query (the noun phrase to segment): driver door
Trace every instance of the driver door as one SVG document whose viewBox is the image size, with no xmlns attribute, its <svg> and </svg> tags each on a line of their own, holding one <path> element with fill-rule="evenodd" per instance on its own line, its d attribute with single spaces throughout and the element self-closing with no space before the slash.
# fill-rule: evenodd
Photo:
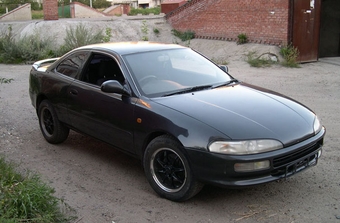
<svg viewBox="0 0 340 223">
<path fill-rule="evenodd" d="M 68 111 L 71 122 L 73 127 L 82 132 L 106 142 L 123 150 L 133 151 L 133 112 L 134 104 L 129 97 L 122 96 L 121 94 L 107 93 L 100 90 L 100 84 L 107 80 L 116 80 L 123 84 L 125 80 L 116 59 L 109 55 L 98 53 L 93 53 L 83 71 L 80 80 L 76 80 L 69 86 Z"/>
</svg>

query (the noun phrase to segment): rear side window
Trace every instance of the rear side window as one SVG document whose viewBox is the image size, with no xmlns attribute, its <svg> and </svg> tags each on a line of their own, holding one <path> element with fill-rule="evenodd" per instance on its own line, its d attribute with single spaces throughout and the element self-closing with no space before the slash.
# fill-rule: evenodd
<svg viewBox="0 0 340 223">
<path fill-rule="evenodd" d="M 86 52 L 80 52 L 82 53 L 77 53 L 67 58 L 63 61 L 57 66 L 56 71 L 72 78 L 76 78 L 77 76 L 80 72 L 79 71 L 83 64 L 84 64 L 87 54 Z"/>
</svg>

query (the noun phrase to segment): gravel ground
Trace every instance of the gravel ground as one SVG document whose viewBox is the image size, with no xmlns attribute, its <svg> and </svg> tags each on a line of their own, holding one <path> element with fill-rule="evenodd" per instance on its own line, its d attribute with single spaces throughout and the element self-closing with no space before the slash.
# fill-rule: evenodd
<svg viewBox="0 0 340 223">
<path fill-rule="evenodd" d="M 239 222 L 243 223 L 258 222 L 288 222 L 292 223 L 307 222 L 331 222 L 340 223 L 340 163 L 339 146 L 340 124 L 339 120 L 340 106 L 340 66 L 321 62 L 304 64 L 299 68 L 287 68 L 277 65 L 266 68 L 251 68 L 244 60 L 246 53 L 250 51 L 277 53 L 277 47 L 252 44 L 238 46 L 234 43 L 211 40 L 193 40 L 189 45 L 214 59 L 228 61 L 230 73 L 240 80 L 274 90 L 287 95 L 306 105 L 316 112 L 327 129 L 323 154 L 317 166 L 309 169 L 286 180 L 240 190 L 231 190 L 208 186 L 192 199 L 186 202 L 178 203 L 159 198 L 148 184 L 139 161 L 132 158 L 95 139 L 72 132 L 67 140 L 59 145 L 48 144 L 41 135 L 36 114 L 31 104 L 28 93 L 28 82 L 30 65 L 0 65 L 0 77 L 15 79 L 9 84 L 0 84 L 0 153 L 9 159 L 21 164 L 21 168 L 35 171 L 41 174 L 43 179 L 56 190 L 55 195 L 63 199 L 74 210 L 77 218 L 74 222 L 196 222 Z"/>
</svg>

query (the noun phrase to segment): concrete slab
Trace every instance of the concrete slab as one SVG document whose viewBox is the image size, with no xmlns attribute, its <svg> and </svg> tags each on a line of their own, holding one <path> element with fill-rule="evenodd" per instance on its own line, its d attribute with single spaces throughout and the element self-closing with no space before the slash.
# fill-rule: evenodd
<svg viewBox="0 0 340 223">
<path fill-rule="evenodd" d="M 340 66 L 340 57 L 326 57 L 324 58 L 319 58 L 319 62 L 321 62 L 331 64 Z"/>
</svg>

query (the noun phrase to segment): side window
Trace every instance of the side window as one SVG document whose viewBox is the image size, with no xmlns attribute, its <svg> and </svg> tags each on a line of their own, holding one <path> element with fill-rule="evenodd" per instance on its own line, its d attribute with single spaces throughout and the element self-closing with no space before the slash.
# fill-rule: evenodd
<svg viewBox="0 0 340 223">
<path fill-rule="evenodd" d="M 56 71 L 72 78 L 76 78 L 79 70 L 82 66 L 86 58 L 87 54 L 88 53 L 84 52 L 82 53 L 78 53 L 69 57 L 63 61 L 57 66 Z"/>
<path fill-rule="evenodd" d="M 83 73 L 81 80 L 88 83 L 94 84 L 99 86 L 104 82 L 108 80 L 116 80 L 122 84 L 124 84 L 124 77 L 117 62 L 111 57 L 103 54 L 94 53 L 91 57 Z"/>
</svg>

